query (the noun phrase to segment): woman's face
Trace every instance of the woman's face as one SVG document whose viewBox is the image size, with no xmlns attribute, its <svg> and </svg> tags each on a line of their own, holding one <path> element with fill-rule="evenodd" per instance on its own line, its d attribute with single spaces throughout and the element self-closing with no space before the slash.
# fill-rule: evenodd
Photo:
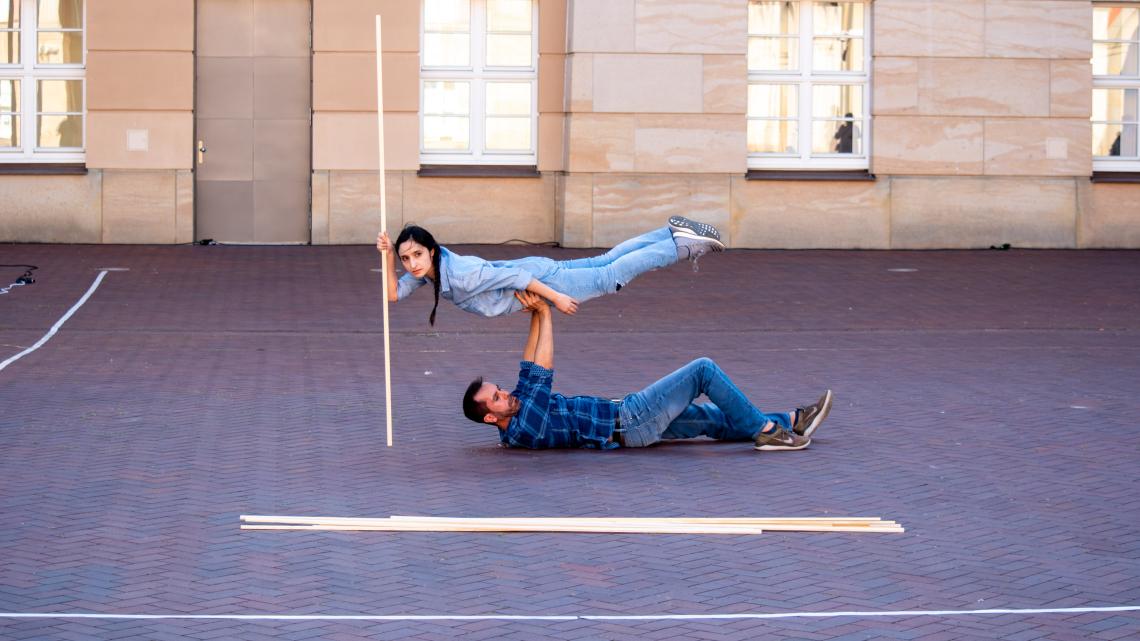
<svg viewBox="0 0 1140 641">
<path fill-rule="evenodd" d="M 435 277 L 432 262 L 434 251 L 430 251 L 424 246 L 410 239 L 402 243 L 398 249 L 398 254 L 405 270 L 416 278 Z"/>
</svg>

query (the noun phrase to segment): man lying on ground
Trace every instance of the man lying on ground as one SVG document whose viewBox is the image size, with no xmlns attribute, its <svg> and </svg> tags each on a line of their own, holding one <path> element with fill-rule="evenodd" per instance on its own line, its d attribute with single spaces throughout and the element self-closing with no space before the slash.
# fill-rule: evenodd
<svg viewBox="0 0 1140 641">
<path fill-rule="evenodd" d="M 645 388 L 618 400 L 587 396 L 568 397 L 552 392 L 553 366 L 553 342 L 552 315 L 545 299 L 524 290 L 515 294 L 532 316 L 517 387 L 509 393 L 497 385 L 477 377 L 469 386 L 463 398 L 463 414 L 474 422 L 496 425 L 502 445 L 534 449 L 646 447 L 661 441 L 706 436 L 717 440 L 750 442 L 760 451 L 801 450 L 809 445 L 814 432 L 828 414 L 833 399 L 830 389 L 816 402 L 785 413 L 765 414 L 753 405 L 720 368 L 710 358 L 699 358 Z M 704 393 L 712 403 L 696 404 L 692 401 Z"/>
</svg>

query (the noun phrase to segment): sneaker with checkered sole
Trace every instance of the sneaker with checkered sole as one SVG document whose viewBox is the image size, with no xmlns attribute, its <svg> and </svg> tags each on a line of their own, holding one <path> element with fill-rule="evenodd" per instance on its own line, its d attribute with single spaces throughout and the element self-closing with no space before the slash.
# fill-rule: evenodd
<svg viewBox="0 0 1140 641">
<path fill-rule="evenodd" d="M 712 225 L 695 221 L 681 216 L 673 216 L 668 219 L 668 224 L 674 236 L 678 236 L 695 239 L 711 239 L 720 242 L 721 238 L 720 232 Z"/>
</svg>

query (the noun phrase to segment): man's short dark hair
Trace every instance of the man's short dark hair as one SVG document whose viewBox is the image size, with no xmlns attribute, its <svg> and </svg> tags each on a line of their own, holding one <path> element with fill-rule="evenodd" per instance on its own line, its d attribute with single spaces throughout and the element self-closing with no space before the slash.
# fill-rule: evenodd
<svg viewBox="0 0 1140 641">
<path fill-rule="evenodd" d="M 482 377 L 478 377 L 471 382 L 466 391 L 463 398 L 463 411 L 465 416 L 472 421 L 483 424 L 485 416 L 490 412 L 484 402 L 476 401 L 474 397 L 483 385 L 484 381 Z"/>
</svg>

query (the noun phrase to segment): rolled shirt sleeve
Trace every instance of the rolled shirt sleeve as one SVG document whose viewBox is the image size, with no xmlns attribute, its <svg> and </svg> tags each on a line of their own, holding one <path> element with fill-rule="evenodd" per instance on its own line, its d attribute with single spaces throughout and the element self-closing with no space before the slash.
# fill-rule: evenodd
<svg viewBox="0 0 1140 641">
<path fill-rule="evenodd" d="M 553 370 L 548 369 L 529 361 L 523 361 L 520 366 L 520 374 L 519 381 L 515 394 L 523 404 L 530 404 L 544 412 L 548 408 L 552 391 Z"/>
</svg>

